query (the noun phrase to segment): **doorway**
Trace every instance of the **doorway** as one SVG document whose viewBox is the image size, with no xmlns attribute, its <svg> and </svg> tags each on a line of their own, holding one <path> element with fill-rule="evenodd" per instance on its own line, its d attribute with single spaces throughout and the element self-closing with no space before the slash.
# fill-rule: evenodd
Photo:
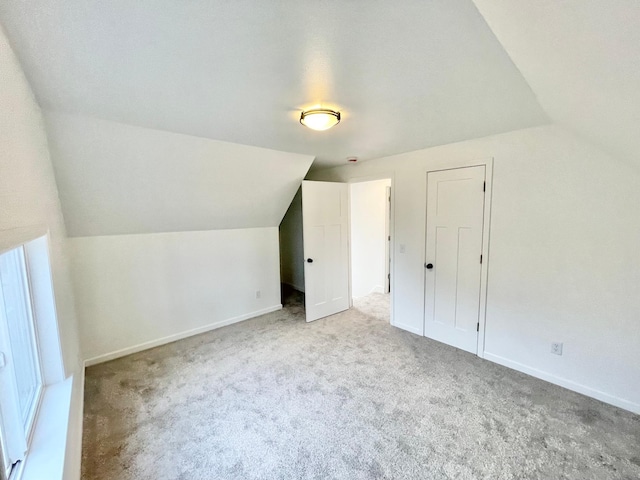
<svg viewBox="0 0 640 480">
<path fill-rule="evenodd" d="M 304 181 L 284 217 L 279 227 L 282 294 L 282 305 L 303 307 L 308 322 L 337 313 L 354 305 L 374 311 L 375 315 L 393 323 L 390 293 L 392 284 L 391 253 L 392 238 L 391 179 L 378 177 L 351 183 Z"/>
<path fill-rule="evenodd" d="M 356 308 L 365 310 L 369 313 L 389 318 L 391 277 L 390 256 L 391 235 L 390 231 L 391 197 L 391 178 L 349 183 L 350 229 L 350 263 L 352 304 Z"/>
</svg>

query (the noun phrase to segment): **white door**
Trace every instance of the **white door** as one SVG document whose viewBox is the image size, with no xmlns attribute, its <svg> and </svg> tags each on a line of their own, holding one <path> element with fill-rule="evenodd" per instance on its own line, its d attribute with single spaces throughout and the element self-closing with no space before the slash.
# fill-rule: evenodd
<svg viewBox="0 0 640 480">
<path fill-rule="evenodd" d="M 427 198 L 425 284 L 425 336 L 477 354 L 481 276 L 481 259 L 483 234 L 485 166 L 476 166 L 427 173 Z"/>
<path fill-rule="evenodd" d="M 349 308 L 348 215 L 347 184 L 310 181 L 303 181 L 302 186 L 305 291 L 305 304 L 306 318 L 308 322 L 334 314 Z"/>
</svg>

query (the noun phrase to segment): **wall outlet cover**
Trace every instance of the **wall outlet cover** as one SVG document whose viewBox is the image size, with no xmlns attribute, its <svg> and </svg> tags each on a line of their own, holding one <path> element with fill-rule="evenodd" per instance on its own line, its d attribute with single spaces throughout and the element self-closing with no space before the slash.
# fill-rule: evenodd
<svg viewBox="0 0 640 480">
<path fill-rule="evenodd" d="M 563 347 L 563 343 L 557 342 L 553 342 L 551 345 L 551 353 L 558 355 L 562 355 Z"/>
</svg>

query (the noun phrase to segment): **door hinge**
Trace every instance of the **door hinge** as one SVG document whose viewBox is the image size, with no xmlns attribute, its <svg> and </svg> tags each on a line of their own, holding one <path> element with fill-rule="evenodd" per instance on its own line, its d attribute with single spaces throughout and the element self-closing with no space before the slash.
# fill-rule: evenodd
<svg viewBox="0 0 640 480">
<path fill-rule="evenodd" d="M 477 323 L 477 332 L 479 332 L 479 323 Z"/>
<path fill-rule="evenodd" d="M 487 181 L 483 182 L 483 192 L 486 192 L 486 182 Z"/>
<path fill-rule="evenodd" d="M 480 258 L 480 264 L 484 263 L 483 262 L 483 256 L 481 253 Z"/>
<path fill-rule="evenodd" d="M 390 235 L 389 237 L 388 235 L 388 241 L 392 240 L 391 239 Z"/>
</svg>

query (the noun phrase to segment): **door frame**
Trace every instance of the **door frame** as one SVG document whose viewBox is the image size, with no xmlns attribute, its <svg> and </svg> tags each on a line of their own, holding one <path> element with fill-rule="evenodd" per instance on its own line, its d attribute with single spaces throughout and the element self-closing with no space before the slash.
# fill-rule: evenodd
<svg viewBox="0 0 640 480">
<path fill-rule="evenodd" d="M 391 290 L 391 286 L 390 282 L 391 276 L 391 267 L 390 263 L 391 259 L 391 232 L 390 228 L 391 220 L 391 194 L 392 190 L 391 186 L 385 187 L 385 280 L 384 293 L 389 294 Z"/>
<path fill-rule="evenodd" d="M 352 245 L 351 238 L 351 184 L 382 180 L 391 180 L 391 203 L 389 211 L 389 234 L 391 237 L 389 249 L 394 253 L 395 231 L 395 172 L 382 173 L 349 178 L 346 183 L 348 184 L 348 202 L 349 206 L 348 213 L 348 219 L 349 225 L 348 232 L 349 254 L 349 289 L 350 307 L 353 307 L 352 286 L 351 249 Z M 395 279 L 395 259 L 392 254 L 390 257 L 390 273 L 391 277 L 390 290 L 390 324 L 395 327 L 394 301 L 395 287 L 394 283 Z"/>
<path fill-rule="evenodd" d="M 488 284 L 488 279 L 490 243 L 491 211 L 493 179 L 493 156 L 485 159 L 475 159 L 465 160 L 461 159 L 436 162 L 424 169 L 424 203 L 425 232 L 423 254 L 423 265 L 426 264 L 426 242 L 427 202 L 427 173 L 432 172 L 479 166 L 485 166 L 485 194 L 483 216 L 482 247 L 482 256 L 479 307 L 479 329 L 477 339 L 477 347 L 476 356 L 484 358 L 485 345 L 486 315 Z M 423 337 L 425 332 L 426 315 L 423 314 Z M 426 287 L 426 272 L 423 278 L 423 292 Z"/>
</svg>

